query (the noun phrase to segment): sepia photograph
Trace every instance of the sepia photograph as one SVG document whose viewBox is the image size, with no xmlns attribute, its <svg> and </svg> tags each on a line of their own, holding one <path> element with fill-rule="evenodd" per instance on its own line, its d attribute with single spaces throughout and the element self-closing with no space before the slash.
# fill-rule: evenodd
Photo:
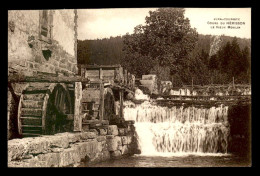
<svg viewBox="0 0 260 176">
<path fill-rule="evenodd" d="M 52 9 L 8 10 L 7 39 L 8 72 L 7 119 L 7 164 L 8 168 L 76 167 L 80 168 L 97 167 L 171 168 L 180 167 L 252 167 L 251 112 L 251 8 L 204 8 L 154 7 L 152 8 L 120 8 Z"/>
</svg>

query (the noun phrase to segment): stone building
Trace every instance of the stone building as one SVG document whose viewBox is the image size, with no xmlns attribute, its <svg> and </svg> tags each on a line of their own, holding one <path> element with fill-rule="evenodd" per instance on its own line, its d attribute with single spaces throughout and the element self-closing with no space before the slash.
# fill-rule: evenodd
<svg viewBox="0 0 260 176">
<path fill-rule="evenodd" d="M 76 75 L 78 70 L 77 67 L 77 10 L 72 9 L 68 10 L 12 10 L 8 11 L 8 78 L 12 75 L 27 76 L 31 76 L 37 73 L 46 74 L 56 76 L 66 76 L 70 77 Z M 17 130 L 17 110 L 20 96 L 23 90 L 28 87 L 28 83 L 14 83 L 8 82 L 8 139 L 15 137 Z"/>
</svg>

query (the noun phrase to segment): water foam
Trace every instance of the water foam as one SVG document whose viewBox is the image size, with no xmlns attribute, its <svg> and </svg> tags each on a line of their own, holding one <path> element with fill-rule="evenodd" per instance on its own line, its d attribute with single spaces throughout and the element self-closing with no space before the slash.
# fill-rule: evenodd
<svg viewBox="0 0 260 176">
<path fill-rule="evenodd" d="M 183 106 L 179 107 L 174 106 L 170 108 L 154 105 L 153 106 L 149 100 L 139 105 L 135 105 L 128 103 L 125 104 L 124 113 L 125 120 L 135 120 L 135 125 L 138 136 L 138 138 L 141 148 L 142 155 L 149 156 L 173 156 L 196 155 L 202 155 L 219 156 L 227 153 L 229 130 L 229 126 L 227 118 L 228 107 L 222 105 L 217 107 L 205 108 L 192 107 L 192 106 L 184 108 Z"/>
</svg>

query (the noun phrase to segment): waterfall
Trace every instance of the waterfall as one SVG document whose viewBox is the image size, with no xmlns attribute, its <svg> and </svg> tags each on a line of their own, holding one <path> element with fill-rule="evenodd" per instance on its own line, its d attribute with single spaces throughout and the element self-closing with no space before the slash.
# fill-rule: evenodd
<svg viewBox="0 0 260 176">
<path fill-rule="evenodd" d="M 217 154 L 221 153 L 223 154 L 227 153 L 229 130 L 229 126 L 227 116 L 229 107 L 221 105 L 216 107 L 209 107 L 211 108 L 189 106 L 189 107 L 180 106 L 180 107 L 175 106 L 171 107 L 163 107 L 155 104 L 151 101 L 146 101 L 141 104 L 134 104 L 129 102 L 125 102 L 124 106 L 124 118 L 127 120 L 134 120 L 136 129 L 138 136 L 138 140 L 141 147 L 141 151 L 143 155 L 153 155 L 176 154 Z"/>
</svg>

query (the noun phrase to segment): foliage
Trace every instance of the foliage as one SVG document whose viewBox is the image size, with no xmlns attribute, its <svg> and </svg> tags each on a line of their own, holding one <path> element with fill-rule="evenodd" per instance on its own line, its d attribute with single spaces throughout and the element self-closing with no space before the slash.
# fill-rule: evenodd
<svg viewBox="0 0 260 176">
<path fill-rule="evenodd" d="M 212 83 L 217 84 L 226 84 L 232 82 L 232 77 L 235 77 L 235 83 L 249 83 L 251 71 L 251 39 L 236 38 L 222 35 L 220 39 L 221 42 L 214 45 L 215 36 L 197 34 L 196 30 L 190 27 L 189 20 L 184 17 L 184 9 L 178 8 L 160 8 L 155 11 L 149 12 L 149 16 L 146 17 L 146 24 L 136 26 L 132 35 L 128 33 L 123 36 L 112 37 L 103 39 L 78 41 L 78 64 L 96 64 L 103 65 L 120 64 L 125 67 L 129 71 L 139 77 L 145 74 L 157 74 L 159 80 L 171 80 L 174 86 L 193 83 L 203 85 Z M 213 55 L 209 56 L 211 47 L 216 47 Z"/>
<path fill-rule="evenodd" d="M 240 50 L 240 46 L 239 46 L 237 38 L 235 36 L 231 42 L 231 44 L 229 41 L 223 46 L 220 49 L 216 54 L 211 56 L 210 59 L 209 65 L 209 69 L 216 79 L 215 82 L 218 83 L 227 83 L 232 81 L 232 77 L 236 78 L 236 83 L 249 83 L 250 81 L 250 66 L 251 60 L 249 47 L 247 46 L 242 50 Z M 224 77 L 221 79 L 216 77 L 221 77 L 219 76 Z M 227 79 L 225 82 L 223 78 Z"/>
<path fill-rule="evenodd" d="M 137 74 L 140 78 L 144 74 L 149 74 L 153 70 L 158 77 L 158 80 L 166 80 L 173 75 L 185 71 L 183 65 L 185 64 L 188 54 L 194 49 L 197 39 L 198 35 L 195 29 L 191 28 L 188 19 L 184 17 L 184 9 L 180 8 L 161 8 L 149 12 L 149 16 L 146 17 L 146 24 L 136 26 L 133 34 L 131 35 L 128 34 L 124 36 L 124 50 L 126 54 L 123 60 L 122 65 L 126 67 L 130 71 Z M 169 75 L 162 74 L 162 69 L 155 69 L 157 68 L 161 68 L 164 67 L 170 67 Z"/>
<path fill-rule="evenodd" d="M 120 64 L 121 58 L 122 58 L 124 54 L 122 50 L 123 46 L 123 44 L 121 36 L 116 36 L 118 37 L 113 37 L 101 39 L 93 40 L 83 40 L 85 41 L 78 40 L 78 47 L 77 52 L 78 64 L 94 64 L 103 65 Z"/>
</svg>

